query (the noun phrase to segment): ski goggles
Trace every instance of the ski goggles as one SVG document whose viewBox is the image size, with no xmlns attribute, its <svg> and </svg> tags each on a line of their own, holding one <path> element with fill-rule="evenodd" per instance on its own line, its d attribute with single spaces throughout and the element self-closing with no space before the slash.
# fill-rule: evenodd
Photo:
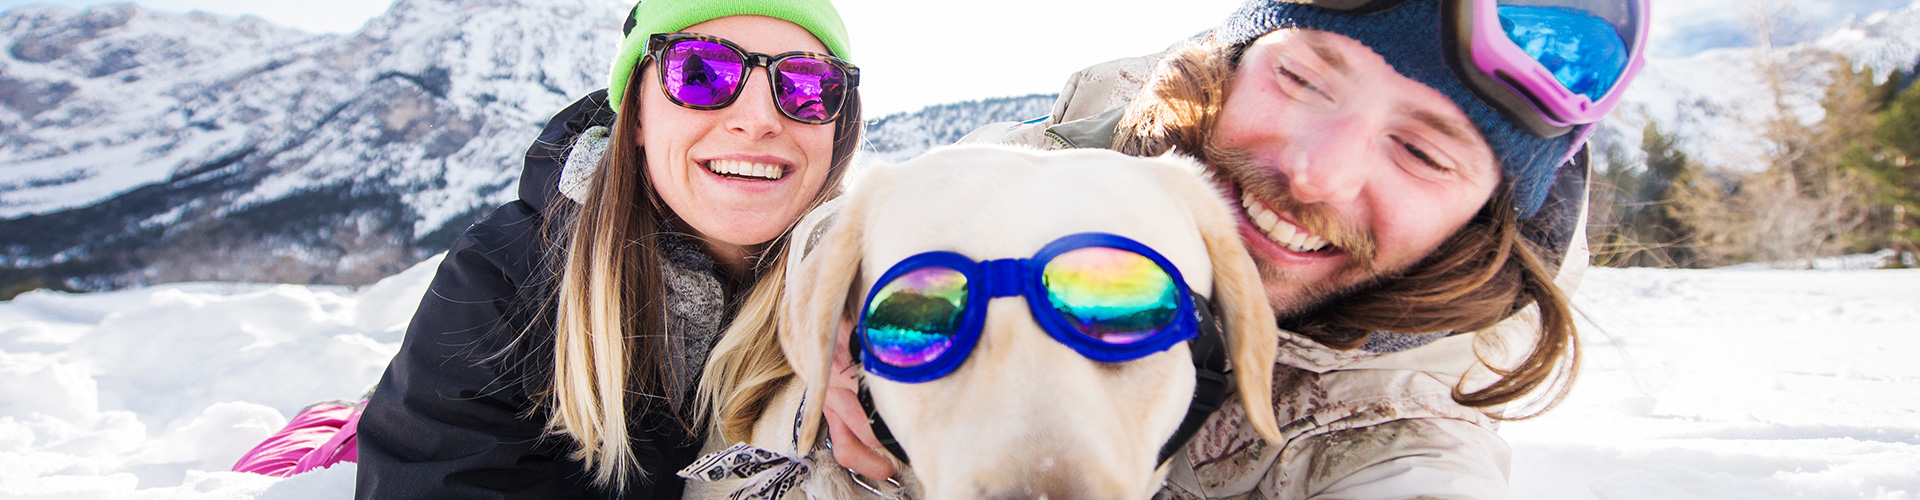
<svg viewBox="0 0 1920 500">
<path fill-rule="evenodd" d="M 917 254 L 894 265 L 879 278 L 865 301 L 852 345 L 868 372 L 896 382 L 917 383 L 940 379 L 958 368 L 978 343 L 990 299 L 1023 296 L 1036 323 L 1054 339 L 1094 361 L 1114 363 L 1136 360 L 1194 338 L 1200 329 L 1195 297 L 1174 265 L 1152 249 L 1129 238 L 1104 233 L 1082 233 L 1059 238 L 1030 258 L 977 261 L 957 253 L 940 251 Z"/>
<path fill-rule="evenodd" d="M 1440 0 L 1449 64 L 1474 93 L 1538 137 L 1558 137 L 1579 126 L 1597 123 L 1619 103 L 1629 81 L 1644 67 L 1644 50 L 1649 28 L 1649 0 Z M 1362 15 L 1388 10 L 1409 0 L 1286 0 L 1335 11 Z"/>
<path fill-rule="evenodd" d="M 754 67 L 766 67 L 775 106 L 782 115 L 797 122 L 809 124 L 826 124 L 838 118 L 852 89 L 858 85 L 859 69 L 852 64 L 826 54 L 798 51 L 771 55 L 749 52 L 722 38 L 692 33 L 660 33 L 649 37 L 647 57 L 656 60 L 663 91 L 674 104 L 691 109 L 710 110 L 725 108 L 738 98 L 745 86 L 745 79 Z"/>
</svg>

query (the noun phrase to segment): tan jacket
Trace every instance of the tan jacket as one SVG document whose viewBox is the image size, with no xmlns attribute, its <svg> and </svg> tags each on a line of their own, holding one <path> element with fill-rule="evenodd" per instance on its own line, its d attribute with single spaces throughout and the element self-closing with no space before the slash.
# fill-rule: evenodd
<svg viewBox="0 0 1920 500">
<path fill-rule="evenodd" d="M 1495 378 L 1477 359 L 1510 363 L 1524 357 L 1538 330 L 1535 310 L 1529 309 L 1486 331 L 1454 335 L 1414 348 L 1385 353 L 1333 349 L 1284 331 L 1275 376 L 1273 405 L 1282 425 L 1283 441 L 1267 443 L 1247 423 L 1241 405 L 1229 400 L 1172 462 L 1167 484 L 1156 499 L 1236 498 L 1259 499 L 1509 499 L 1510 448 L 1496 433 L 1499 422 L 1477 409 L 1456 404 L 1451 397 L 1456 385 L 1477 390 Z M 1028 122 L 988 124 L 960 141 L 1020 144 L 1038 148 L 1108 147 L 1117 113 L 1107 113 L 1129 102 L 1147 82 L 1160 54 L 1103 63 L 1075 74 L 1066 85 L 1049 117 Z M 1574 227 L 1557 283 L 1570 295 L 1587 266 L 1584 221 Z M 1576 215 L 1585 221 L 1584 194 Z"/>
</svg>

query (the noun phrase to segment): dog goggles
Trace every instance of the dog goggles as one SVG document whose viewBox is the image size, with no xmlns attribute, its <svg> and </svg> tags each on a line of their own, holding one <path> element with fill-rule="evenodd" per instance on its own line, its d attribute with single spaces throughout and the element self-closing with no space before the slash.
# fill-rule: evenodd
<svg viewBox="0 0 1920 500">
<path fill-rule="evenodd" d="M 672 102 L 683 107 L 700 110 L 721 109 L 733 103 L 745 87 L 745 79 L 754 67 L 766 67 L 776 109 L 787 118 L 806 124 L 823 124 L 832 122 L 840 115 L 850 90 L 858 85 L 859 71 L 854 65 L 825 54 L 798 51 L 772 55 L 749 52 L 722 38 L 690 33 L 664 33 L 650 35 L 646 57 L 656 60 L 663 91 Z"/>
<path fill-rule="evenodd" d="M 1450 66 L 1476 94 L 1536 136 L 1557 137 L 1579 126 L 1597 123 L 1620 102 L 1628 83 L 1645 64 L 1644 50 L 1649 27 L 1649 0 L 1441 0 L 1442 24 Z M 1287 0 L 1324 9 L 1355 14 L 1369 14 L 1395 8 L 1409 0 Z"/>
<path fill-rule="evenodd" d="M 879 278 L 865 301 L 854 341 L 866 371 L 903 384 L 938 380 L 958 368 L 978 343 L 990 299 L 1002 297 L 1024 296 L 1034 320 L 1053 338 L 1091 360 L 1113 363 L 1135 360 L 1194 338 L 1199 329 L 1194 296 L 1173 264 L 1147 246 L 1125 237 L 1102 233 L 1081 233 L 1054 240 L 1031 258 L 976 261 L 957 253 L 940 251 L 917 254 L 894 265 Z"/>
</svg>

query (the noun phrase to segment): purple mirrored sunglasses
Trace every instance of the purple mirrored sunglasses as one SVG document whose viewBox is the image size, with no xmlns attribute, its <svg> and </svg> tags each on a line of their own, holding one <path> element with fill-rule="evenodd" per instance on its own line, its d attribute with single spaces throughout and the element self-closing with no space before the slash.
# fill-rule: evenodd
<svg viewBox="0 0 1920 500">
<path fill-rule="evenodd" d="M 650 35 L 647 56 L 656 61 L 663 92 L 675 104 L 691 109 L 706 110 L 721 109 L 733 103 L 743 91 L 745 77 L 755 67 L 766 67 L 775 106 L 782 115 L 795 121 L 808 124 L 828 124 L 838 118 L 852 89 L 858 85 L 859 71 L 856 66 L 826 54 L 798 51 L 771 55 L 749 52 L 722 38 L 692 33 L 664 33 Z"/>
</svg>

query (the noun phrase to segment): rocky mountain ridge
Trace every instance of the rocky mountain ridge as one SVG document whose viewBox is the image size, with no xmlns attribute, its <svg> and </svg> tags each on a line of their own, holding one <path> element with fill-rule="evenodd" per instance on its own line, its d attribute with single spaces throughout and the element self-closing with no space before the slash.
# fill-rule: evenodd
<svg viewBox="0 0 1920 500">
<path fill-rule="evenodd" d="M 488 1 L 404 0 L 352 36 L 313 36 L 267 25 L 261 20 L 146 12 L 128 4 L 90 9 L 22 8 L 0 17 L 0 71 L 6 106 L 0 112 L 0 267 L 35 273 L 80 289 L 105 289 L 151 282 L 210 280 L 368 283 L 439 251 L 479 213 L 512 197 L 521 155 L 550 113 L 600 85 L 618 35 L 619 2 L 590 0 Z"/>
</svg>

